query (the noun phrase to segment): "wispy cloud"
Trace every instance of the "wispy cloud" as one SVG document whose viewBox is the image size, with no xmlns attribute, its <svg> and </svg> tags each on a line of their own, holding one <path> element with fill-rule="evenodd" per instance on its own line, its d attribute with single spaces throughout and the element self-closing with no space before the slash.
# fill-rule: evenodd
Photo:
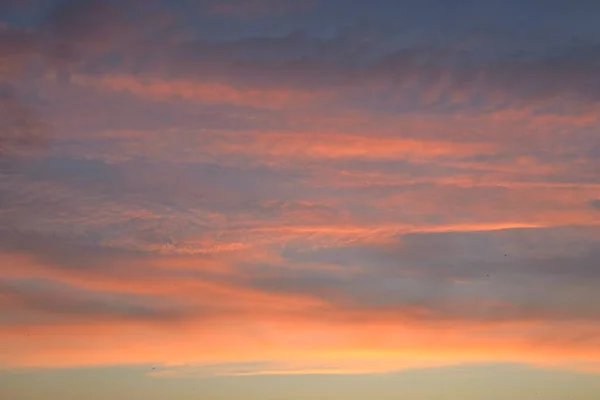
<svg viewBox="0 0 600 400">
<path fill-rule="evenodd" d="M 0 164 L 0 200 L 0 363 L 5 367 L 157 364 L 152 376 L 381 373 L 408 368 L 479 362 L 514 362 L 582 369 L 599 364 L 599 223 L 598 54 L 595 3 L 558 9 L 557 2 L 462 2 L 452 9 L 434 0 L 392 2 L 290 1 L 36 1 L 24 6 L 0 2 Z M 578 17 L 577 27 L 560 16 L 564 13 Z"/>
</svg>

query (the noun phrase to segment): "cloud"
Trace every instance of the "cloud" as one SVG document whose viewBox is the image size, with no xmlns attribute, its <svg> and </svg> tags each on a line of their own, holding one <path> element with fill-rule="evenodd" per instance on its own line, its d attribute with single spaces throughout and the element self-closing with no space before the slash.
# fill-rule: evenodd
<svg viewBox="0 0 600 400">
<path fill-rule="evenodd" d="M 95 293 L 74 288 L 49 281 L 37 280 L 10 280 L 0 282 L 0 290 L 4 302 L 19 310 L 18 314 L 13 312 L 13 321 L 8 314 L 8 321 L 3 321 L 3 325 L 20 325 L 21 321 L 26 321 L 30 323 L 64 323 L 73 319 L 81 321 L 92 319 L 97 321 L 140 320 L 168 322 L 182 317 L 184 313 L 174 308 L 170 310 L 156 300 L 135 298 L 135 296 L 118 294 Z"/>
<path fill-rule="evenodd" d="M 25 105 L 23 101 L 19 99 L 14 87 L 8 84 L 0 86 L 0 110 L 3 122 L 1 131 L 0 154 L 7 155 L 12 152 L 18 152 L 30 148 L 42 147 L 46 138 L 48 129 L 44 124 L 42 120 L 37 117 L 34 112 Z"/>
<path fill-rule="evenodd" d="M 155 2 L 139 2 L 135 0 L 121 2 L 110 0 L 61 0 L 51 5 L 32 3 L 22 9 L 23 14 L 36 13 L 35 19 L 41 21 L 36 25 L 23 27 L 11 24 L 12 20 L 0 26 L 0 55 L 3 55 L 1 72 L 11 66 L 13 75 L 24 76 L 28 79 L 35 79 L 56 73 L 64 83 L 73 71 L 83 69 L 89 72 L 98 68 L 90 66 L 92 62 L 105 64 L 107 55 L 121 54 L 135 44 L 140 42 L 148 33 L 159 31 L 168 23 L 166 16 L 154 7 Z"/>
<path fill-rule="evenodd" d="M 166 101 L 178 98 L 209 104 L 226 104 L 232 106 L 263 107 L 269 109 L 279 109 L 297 106 L 327 98 L 327 94 L 298 90 L 282 89 L 240 88 L 223 83 L 205 83 L 186 80 L 171 80 L 139 79 L 129 76 L 105 76 L 98 83 L 84 77 L 79 79 L 75 78 L 75 84 L 97 87 L 104 89 L 129 92 L 141 96 Z"/>
<path fill-rule="evenodd" d="M 21 99 L 13 85 L 0 83 L 0 174 L 14 173 L 31 156 L 42 154 L 47 151 L 52 139 L 52 131 L 50 126 L 30 107 Z"/>
<path fill-rule="evenodd" d="M 236 0 L 214 1 L 206 1 L 206 7 L 209 12 L 216 15 L 242 18 L 246 18 L 270 16 L 283 14 L 291 12 L 298 12 L 310 9 L 318 0 L 307 0 L 299 2 L 288 0 Z"/>
<path fill-rule="evenodd" d="M 35 47 L 37 39 L 33 31 L 27 29 L 8 26 L 0 26 L 0 54 L 3 59 L 1 64 L 3 74 L 7 68 L 6 64 L 8 64 L 9 57 L 16 57 L 25 55 L 29 55 L 35 52 Z"/>
<path fill-rule="evenodd" d="M 572 233 L 538 230 L 522 235 L 517 231 L 432 234 L 403 236 L 399 245 L 349 246 L 344 248 L 291 250 L 291 243 L 281 259 L 261 248 L 225 256 L 151 256 L 106 249 L 103 256 L 97 248 L 65 270 L 65 261 L 55 257 L 38 257 L 30 239 L 2 254 L 4 262 L 22 265 L 2 273 L 2 307 L 13 311 L 5 313 L 4 343 L 13 343 L 2 354 L 2 363 L 11 366 L 62 366 L 149 363 L 166 366 L 164 376 L 195 375 L 377 373 L 417 367 L 486 361 L 516 361 L 544 365 L 560 365 L 575 368 L 578 361 L 595 360 L 597 318 L 595 278 L 585 275 L 586 289 L 562 279 L 552 282 L 554 271 L 530 264 L 533 260 L 564 253 L 553 242 L 569 236 L 574 244 L 591 233 L 575 229 Z M 69 242 L 63 251 L 54 244 L 45 249 L 77 257 L 80 246 Z M 567 243 L 562 247 L 572 252 L 571 259 L 576 260 L 596 243 L 592 241 L 580 251 Z M 504 259 L 503 250 L 512 261 L 499 265 L 496 260 Z M 464 282 L 452 282 L 458 270 Z M 534 248 L 523 237 L 539 242 Z M 323 267 L 341 263 L 342 269 Z M 370 340 L 375 334 L 379 338 L 377 344 Z M 482 268 L 493 277 L 483 277 Z M 503 249 L 510 244 L 521 247 Z M 576 277 L 578 269 L 568 272 Z"/>
<path fill-rule="evenodd" d="M 563 13 L 580 16 L 581 27 L 566 21 L 556 2 L 461 3 L 451 8 L 434 0 L 348 4 L 340 1 L 162 2 L 62 1 L 8 15 L 0 28 L 0 159 L 14 169 L 0 175 L 0 266 L 0 324 L 0 363 L 10 367 L 158 363 L 161 375 L 218 375 L 387 372 L 409 367 L 502 361 L 575 367 L 598 362 L 599 280 L 598 227 L 595 218 L 598 187 L 598 34 L 580 9 L 566 8 Z M 512 20 L 516 8 L 526 23 Z"/>
<path fill-rule="evenodd" d="M 581 241 L 590 233 L 585 230 L 555 228 L 551 229 L 519 229 L 476 232 L 414 233 L 400 236 L 397 242 L 366 244 L 348 244 L 342 247 L 307 249 L 289 247 L 284 255 L 289 262 L 297 262 L 338 265 L 342 268 L 358 268 L 360 272 L 338 276 L 326 271 L 294 271 L 273 269 L 269 274 L 254 277 L 251 283 L 264 290 L 287 293 L 292 292 L 303 293 L 324 298 L 342 307 L 364 309 L 372 312 L 385 311 L 414 314 L 415 318 L 438 319 L 513 320 L 536 318 L 596 320 L 600 315 L 600 309 L 590 305 L 596 303 L 594 292 L 599 280 L 593 266 L 597 264 L 596 240 Z M 579 296 L 571 297 L 576 291 Z"/>
<path fill-rule="evenodd" d="M 242 92 L 260 94 L 247 97 L 243 104 L 278 104 L 283 95 L 286 103 L 302 94 L 299 88 L 337 92 L 337 102 L 346 106 L 402 112 L 418 109 L 431 112 L 475 111 L 488 113 L 504 110 L 522 110 L 525 116 L 565 114 L 572 115 L 588 115 L 592 124 L 598 100 L 595 96 L 595 61 L 599 53 L 593 45 L 568 43 L 557 45 L 558 49 L 524 58 L 516 48 L 497 53 L 492 57 L 486 56 L 486 49 L 496 38 L 481 39 L 464 48 L 463 39 L 456 38 L 454 43 L 435 46 L 422 41 L 402 40 L 403 31 L 378 29 L 358 24 L 338 30 L 332 38 L 314 35 L 307 31 L 297 31 L 279 36 L 255 36 L 217 42 L 199 39 L 170 41 L 171 36 L 160 34 L 168 22 L 164 16 L 173 11 L 155 6 L 144 8 L 134 2 L 90 1 L 66 1 L 47 15 L 42 29 L 17 34 L 15 29 L 5 29 L 2 35 L 5 51 L 14 52 L 21 48 L 43 53 L 71 74 L 76 64 L 78 71 L 144 72 L 155 78 L 139 82 L 133 77 L 109 77 L 112 87 L 125 88 L 150 95 L 182 93 L 183 97 L 224 90 L 224 100 L 241 97 L 240 91 L 231 88 L 246 87 Z M 124 62 L 112 64 L 105 56 L 118 54 Z M 239 6 L 266 7 L 263 2 L 241 2 Z M 177 78 L 169 82 L 158 81 L 155 77 L 166 74 Z M 274 97 L 263 102 L 260 92 L 270 91 Z M 305 93 L 306 102 L 313 98 Z"/>
<path fill-rule="evenodd" d="M 13 12 L 27 5 L 28 1 L 26 0 L 2 0 L 0 3 L 0 13 L 6 13 Z"/>
</svg>

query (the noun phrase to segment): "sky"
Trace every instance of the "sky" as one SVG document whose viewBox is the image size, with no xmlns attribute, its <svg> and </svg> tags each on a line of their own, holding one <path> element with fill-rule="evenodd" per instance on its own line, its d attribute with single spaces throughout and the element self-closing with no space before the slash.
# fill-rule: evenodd
<svg viewBox="0 0 600 400">
<path fill-rule="evenodd" d="M 600 1 L 581 0 L 0 0 L 0 397 L 12 400 L 144 399 L 205 400 L 418 400 L 597 399 L 600 392 L 600 45 Z"/>
</svg>

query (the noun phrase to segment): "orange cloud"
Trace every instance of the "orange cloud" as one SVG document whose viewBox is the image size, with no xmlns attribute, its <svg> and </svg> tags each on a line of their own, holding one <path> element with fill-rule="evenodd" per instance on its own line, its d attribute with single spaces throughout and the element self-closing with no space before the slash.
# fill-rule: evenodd
<svg viewBox="0 0 600 400">
<path fill-rule="evenodd" d="M 575 62 L 550 64 L 476 57 L 455 63 L 453 52 L 423 48 L 393 49 L 399 37 L 381 43 L 379 27 L 351 26 L 326 37 L 322 33 L 298 32 L 276 37 L 253 24 L 226 32 L 199 29 L 215 42 L 170 27 L 157 2 L 66 2 L 48 16 L 44 26 L 28 31 L 0 26 L 0 78 L 14 79 L 0 90 L 16 133 L 38 122 L 8 89 L 22 89 L 23 104 L 42 108 L 58 133 L 51 153 L 13 161 L 0 152 L 0 364 L 9 368 L 141 364 L 157 364 L 156 376 L 328 373 L 377 373 L 409 368 L 480 362 L 514 362 L 582 369 L 600 365 L 598 272 L 599 252 L 597 136 L 598 102 L 593 92 L 597 70 Z M 317 1 L 202 1 L 199 8 L 213 16 L 252 18 L 305 11 Z M 247 30 L 270 34 L 227 40 Z M 16 79 L 21 69 L 36 78 Z M 4 171 L 5 160 L 18 173 Z M 190 2 L 183 9 L 198 11 Z"/>
<path fill-rule="evenodd" d="M 111 294 L 152 295 L 169 305 L 182 306 L 184 311 L 178 319 L 90 318 L 95 312 L 91 307 L 88 316 L 78 315 L 56 319 L 32 319 L 6 325 L 0 334 L 0 364 L 11 367 L 54 367 L 127 364 L 152 364 L 160 366 L 155 375 L 161 377 L 188 375 L 233 375 L 323 373 L 379 373 L 402 369 L 479 362 L 517 362 L 537 365 L 578 369 L 600 362 L 599 344 L 593 332 L 600 328 L 594 319 L 572 319 L 567 323 L 560 322 L 560 310 L 550 310 L 542 318 L 521 306 L 501 305 L 516 312 L 511 318 L 496 320 L 461 318 L 444 318 L 425 306 L 407 304 L 393 309 L 366 307 L 347 307 L 314 295 L 268 291 L 247 285 L 243 279 L 260 275 L 258 270 L 245 271 L 239 267 L 242 260 L 277 261 L 277 256 L 256 250 L 226 257 L 147 257 L 108 264 L 101 270 L 66 269 L 43 263 L 25 254 L 4 254 L 0 261 L 13 267 L 0 273 L 1 280 L 40 279 L 62 282 L 82 290 Z M 33 303 L 21 301 L 5 292 L 0 301 L 3 309 L 11 308 L 16 315 L 35 317 Z M 515 225 L 467 225 L 428 228 L 427 232 L 504 229 Z M 348 227 L 324 227 L 326 234 L 348 234 Z M 343 276 L 355 273 L 347 270 L 334 272 Z M 75 297 L 72 303 L 60 303 L 69 307 L 77 305 Z M 204 273 L 204 276 L 184 275 L 191 272 Z M 305 228 L 300 230 L 314 232 L 320 228 Z M 280 227 L 272 232 L 281 236 Z M 466 303 L 459 306 L 468 308 L 473 305 Z M 486 299 L 478 298 L 479 307 Z"/>
<path fill-rule="evenodd" d="M 123 91 L 140 96 L 163 100 L 183 99 L 208 104 L 221 104 L 272 109 L 292 108 L 305 106 L 313 102 L 325 100 L 330 95 L 325 91 L 305 90 L 282 88 L 268 88 L 235 86 L 222 82 L 205 82 L 186 79 L 172 79 L 168 80 L 149 77 L 145 78 L 137 78 L 125 75 L 117 75 L 113 76 L 107 75 L 94 80 L 84 76 L 76 76 L 71 78 L 71 83 L 84 86 L 90 86 L 106 90 Z"/>
<path fill-rule="evenodd" d="M 377 373 L 412 368 L 479 362 L 514 362 L 571 368 L 600 361 L 597 341 L 579 341 L 574 337 L 598 330 L 598 325 L 593 323 L 565 326 L 541 322 L 507 323 L 481 326 L 467 323 L 455 323 L 451 325 L 425 324 L 398 319 L 383 321 L 364 315 L 353 322 L 351 318 L 341 322 L 333 320 L 285 316 L 283 308 L 280 315 L 266 319 L 242 313 L 197 323 L 176 324 L 170 327 L 125 323 L 109 325 L 88 323 L 77 326 L 66 325 L 30 327 L 18 330 L 5 330 L 1 335 L 4 343 L 10 342 L 12 347 L 3 349 L 2 364 L 13 366 L 42 366 L 46 367 L 121 364 L 151 364 L 160 366 L 158 376 L 194 374 L 239 375 L 239 363 L 257 363 L 241 374 L 331 373 Z M 545 332 L 551 332 L 553 340 L 549 342 L 540 341 Z M 214 371 L 210 365 L 231 363 Z"/>
<path fill-rule="evenodd" d="M 231 138 L 220 136 L 215 149 L 227 153 L 249 153 L 257 157 L 310 158 L 329 159 L 333 160 L 350 158 L 367 159 L 428 159 L 442 157 L 455 157 L 492 152 L 492 146 L 480 143 L 459 143 L 431 140 L 420 140 L 378 136 L 374 134 L 368 136 L 364 135 L 355 135 L 332 132 L 299 132 L 293 133 L 256 132 L 244 136 L 238 135 Z"/>
</svg>

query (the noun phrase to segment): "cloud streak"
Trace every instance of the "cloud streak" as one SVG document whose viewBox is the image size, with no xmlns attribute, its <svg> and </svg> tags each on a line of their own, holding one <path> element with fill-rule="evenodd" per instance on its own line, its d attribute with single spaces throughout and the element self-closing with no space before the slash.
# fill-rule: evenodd
<svg viewBox="0 0 600 400">
<path fill-rule="evenodd" d="M 558 2 L 458 2 L 456 11 L 434 0 L 350 4 L 335 0 L 309 1 L 141 2 L 40 0 L 23 7 L 11 2 L 0 2 L 0 164 L 0 207 L 0 364 L 5 368 L 156 364 L 155 377 L 293 374 L 360 374 L 477 362 L 511 362 L 576 369 L 600 365 L 597 331 L 600 327 L 599 223 L 598 44 L 600 33 L 590 19 L 596 3 L 586 3 L 587 10 L 558 7 Z M 560 17 L 563 12 L 578 17 L 577 27 Z"/>
</svg>

